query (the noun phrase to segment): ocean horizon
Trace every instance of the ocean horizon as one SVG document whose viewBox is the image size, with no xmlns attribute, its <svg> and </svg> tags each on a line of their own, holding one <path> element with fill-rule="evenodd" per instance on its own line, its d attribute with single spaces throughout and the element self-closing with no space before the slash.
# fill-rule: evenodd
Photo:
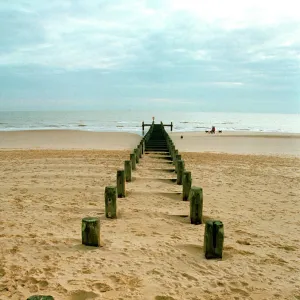
<svg viewBox="0 0 300 300">
<path fill-rule="evenodd" d="M 173 132 L 198 131 L 203 131 L 208 130 L 215 126 L 216 130 L 229 131 L 268 132 L 289 133 L 300 133 L 300 114 L 294 114 L 255 113 L 219 112 L 169 112 L 163 111 L 159 112 L 135 111 L 131 110 L 125 111 L 106 111 L 4 111 L 0 112 L 0 131 L 39 130 L 76 130 L 106 132 L 128 132 L 142 134 L 142 122 L 151 123 L 154 116 L 156 123 L 160 123 L 169 124 L 173 122 Z"/>
</svg>

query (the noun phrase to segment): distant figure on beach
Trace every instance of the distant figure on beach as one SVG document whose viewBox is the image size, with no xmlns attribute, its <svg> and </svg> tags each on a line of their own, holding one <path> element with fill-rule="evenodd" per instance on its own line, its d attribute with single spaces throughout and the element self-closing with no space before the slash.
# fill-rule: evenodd
<svg viewBox="0 0 300 300">
<path fill-rule="evenodd" d="M 216 130 L 215 125 L 214 127 L 213 125 L 211 130 L 205 130 L 206 133 L 215 134 L 216 132 Z M 222 133 L 222 130 L 217 131 L 220 133 Z"/>
<path fill-rule="evenodd" d="M 183 135 L 181 135 L 181 139 L 183 139 Z"/>
</svg>

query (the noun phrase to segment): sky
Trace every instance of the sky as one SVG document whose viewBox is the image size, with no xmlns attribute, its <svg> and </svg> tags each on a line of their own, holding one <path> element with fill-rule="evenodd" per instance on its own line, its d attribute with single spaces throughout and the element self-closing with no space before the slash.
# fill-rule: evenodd
<svg viewBox="0 0 300 300">
<path fill-rule="evenodd" d="M 117 109 L 193 111 L 300 113 L 300 0 L 209 0 L 63 0 L 14 0 L 0 2 L 0 111 L 15 110 L 90 110 Z"/>
</svg>

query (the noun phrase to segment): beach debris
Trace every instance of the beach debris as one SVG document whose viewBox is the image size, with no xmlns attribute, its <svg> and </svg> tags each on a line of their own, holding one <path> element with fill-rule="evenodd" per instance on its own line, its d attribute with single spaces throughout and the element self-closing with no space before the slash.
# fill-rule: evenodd
<svg viewBox="0 0 300 300">
<path fill-rule="evenodd" d="M 224 227 L 222 222 L 217 220 L 208 220 L 205 225 L 204 244 L 205 257 L 208 259 L 217 258 L 222 258 L 223 249 L 224 237 Z"/>
<path fill-rule="evenodd" d="M 123 170 L 117 170 L 117 192 L 118 198 L 122 198 L 125 197 L 126 192 L 125 189 L 125 171 Z"/>
<path fill-rule="evenodd" d="M 108 186 L 106 187 L 105 188 L 105 212 L 106 218 L 110 218 L 112 219 L 117 218 L 117 187 L 115 186 Z"/>
<path fill-rule="evenodd" d="M 125 176 L 126 182 L 131 182 L 132 180 L 132 164 L 131 160 L 126 160 L 124 163 Z"/>
<path fill-rule="evenodd" d="M 100 219 L 95 217 L 86 217 L 82 219 L 82 244 L 88 246 L 92 246 L 99 247 L 100 245 Z"/>
<path fill-rule="evenodd" d="M 183 174 L 185 169 L 185 165 L 183 160 L 178 160 L 177 163 L 177 183 L 178 185 L 182 185 L 183 178 Z"/>
<path fill-rule="evenodd" d="M 34 296 L 30 296 L 30 297 L 26 299 L 29 300 L 53 300 L 55 299 L 51 296 L 36 295 L 32 295 Z"/>
<path fill-rule="evenodd" d="M 196 224 L 194 225 L 202 224 L 203 216 L 202 217 L 203 209 L 203 192 L 202 188 L 198 187 L 191 187 L 188 199 L 190 203 L 190 216 L 191 224 Z"/>
<path fill-rule="evenodd" d="M 188 199 L 189 193 L 191 188 L 192 182 L 191 172 L 189 171 L 184 171 L 183 176 L 183 190 L 182 197 L 183 201 L 187 201 Z"/>
</svg>

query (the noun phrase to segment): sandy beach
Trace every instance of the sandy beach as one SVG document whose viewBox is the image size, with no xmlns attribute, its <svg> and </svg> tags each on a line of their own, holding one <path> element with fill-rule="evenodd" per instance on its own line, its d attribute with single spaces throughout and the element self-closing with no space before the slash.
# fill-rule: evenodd
<svg viewBox="0 0 300 300">
<path fill-rule="evenodd" d="M 192 172 L 193 185 L 202 187 L 204 192 L 204 219 L 219 219 L 225 224 L 224 260 L 205 260 L 203 253 L 204 225 L 191 225 L 189 219 L 189 203 L 181 200 L 182 187 L 172 181 L 176 176 L 173 165 L 158 155 L 145 155 L 133 174 L 134 180 L 126 185 L 127 197 L 118 200 L 118 220 L 107 220 L 104 215 L 104 187 L 115 183 L 117 170 L 123 168 L 124 161 L 141 137 L 133 134 L 48 131 L 44 132 L 0 132 L 0 173 L 1 178 L 0 201 L 0 300 L 20 300 L 34 294 L 52 295 L 57 300 L 120 299 L 171 300 L 244 299 L 300 299 L 300 241 L 299 236 L 300 216 L 299 135 L 226 134 L 213 136 L 202 133 L 172 133 L 171 136 L 185 161 L 186 169 Z M 81 246 L 81 219 L 87 216 L 101 217 L 101 248 L 96 248 Z"/>
<path fill-rule="evenodd" d="M 0 131 L 0 149 L 70 149 L 79 149 L 83 150 L 90 149 L 115 150 L 126 150 L 131 149 L 137 145 L 141 138 L 139 135 L 125 132 L 94 132 L 74 130 L 30 130 L 26 131 Z"/>
</svg>

